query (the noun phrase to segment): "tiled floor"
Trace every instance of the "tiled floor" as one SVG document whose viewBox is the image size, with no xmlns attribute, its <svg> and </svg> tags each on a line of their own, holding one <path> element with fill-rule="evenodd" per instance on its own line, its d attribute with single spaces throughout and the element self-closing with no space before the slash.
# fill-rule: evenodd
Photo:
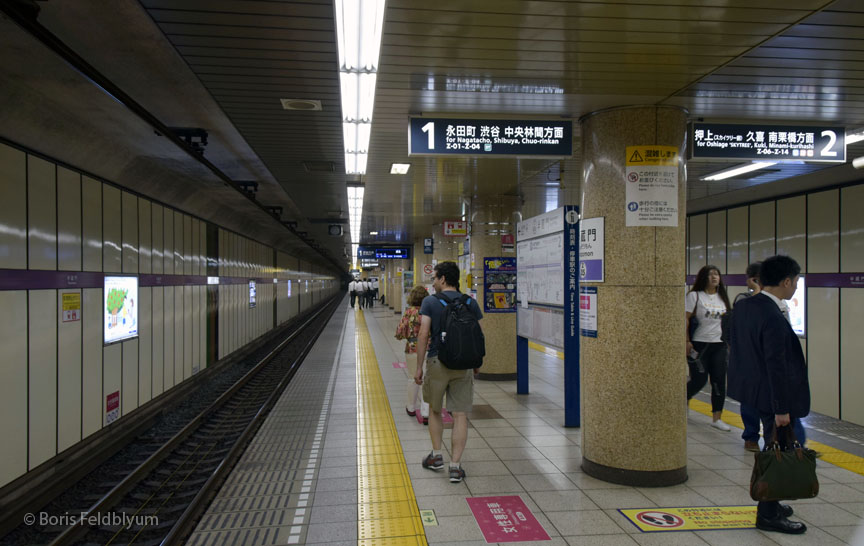
<svg viewBox="0 0 864 546">
<path fill-rule="evenodd" d="M 393 338 L 398 316 L 388 310 L 375 309 L 365 314 L 407 462 L 419 508 L 436 510 L 439 526 L 425 528 L 429 544 L 470 546 L 486 544 L 464 498 L 468 496 L 519 494 L 553 540 L 544 544 L 597 545 L 694 545 L 851 544 L 855 533 L 864 533 L 864 476 L 825 463 L 819 462 L 820 494 L 815 500 L 793 502 L 795 518 L 808 524 L 808 532 L 800 537 L 764 532 L 755 529 L 644 534 L 616 511 L 620 508 L 675 507 L 725 505 L 752 505 L 748 490 L 753 455 L 744 450 L 738 429 L 723 433 L 710 427 L 710 418 L 691 409 L 688 421 L 688 481 L 682 485 L 664 488 L 638 488 L 621 486 L 597 480 L 581 472 L 580 430 L 563 428 L 563 400 L 561 360 L 542 352 L 531 350 L 531 395 L 515 395 L 515 382 L 475 382 L 475 404 L 487 404 L 502 417 L 498 419 L 471 420 L 463 464 L 468 476 L 463 484 L 449 484 L 446 475 L 422 469 L 419 461 L 431 449 L 427 429 L 404 414 L 404 392 L 408 382 L 407 371 L 392 367 L 392 361 L 404 360 L 402 343 Z M 449 446 L 449 431 L 445 431 L 445 448 Z"/>
<path fill-rule="evenodd" d="M 739 431 L 721 432 L 709 427 L 710 418 L 691 409 L 688 421 L 688 482 L 669 488 L 639 488 L 620 486 L 595 479 L 581 472 L 580 430 L 562 427 L 563 399 L 561 361 L 555 356 L 531 349 L 531 395 L 516 396 L 514 382 L 476 382 L 474 404 L 484 406 L 481 418 L 470 419 L 468 446 L 462 460 L 468 476 L 462 484 L 450 484 L 446 473 L 424 470 L 419 463 L 430 450 L 428 429 L 404 413 L 405 392 L 409 381 L 406 369 L 393 368 L 392 362 L 404 361 L 403 344 L 392 337 L 399 317 L 387 307 L 363 311 L 364 321 L 358 321 L 353 311 L 348 310 L 341 347 L 331 347 L 333 376 L 331 403 L 319 411 L 327 426 L 313 432 L 322 435 L 323 445 L 308 464 L 313 477 L 305 518 L 291 522 L 294 527 L 282 529 L 306 544 L 356 545 L 368 519 L 358 487 L 358 476 L 362 476 L 363 440 L 358 441 L 357 336 L 353 335 L 365 321 L 386 393 L 418 508 L 434 510 L 439 525 L 424 527 L 427 542 L 434 545 L 480 546 L 486 543 L 464 498 L 474 496 L 519 494 L 552 539 L 537 544 L 564 545 L 741 545 L 801 545 L 864 544 L 864 475 L 819 461 L 820 495 L 815 500 L 792 502 L 797 518 L 807 523 L 810 530 L 801 537 L 751 530 L 657 533 L 642 533 L 616 510 L 626 508 L 752 505 L 748 492 L 752 455 L 744 450 Z M 246 534 L 243 544 L 286 544 L 272 539 L 274 533 Z M 364 544 L 405 545 L 398 538 L 359 542 Z M 285 496 L 285 510 L 296 506 L 296 499 Z M 329 377 L 330 370 L 320 358 L 321 374 Z M 449 431 L 445 431 L 445 450 L 449 445 Z M 404 538 L 417 545 L 418 536 Z"/>
</svg>

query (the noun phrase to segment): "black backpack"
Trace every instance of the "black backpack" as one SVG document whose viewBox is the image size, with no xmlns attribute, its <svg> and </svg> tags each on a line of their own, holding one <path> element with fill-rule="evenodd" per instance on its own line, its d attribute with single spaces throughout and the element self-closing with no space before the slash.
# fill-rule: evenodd
<svg viewBox="0 0 864 546">
<path fill-rule="evenodd" d="M 462 370 L 480 368 L 485 354 L 485 338 L 476 316 L 468 307 L 471 300 L 470 296 L 462 294 L 454 300 L 442 293 L 435 294 L 445 307 L 442 319 L 438 353 L 438 359 L 447 369 Z"/>
</svg>

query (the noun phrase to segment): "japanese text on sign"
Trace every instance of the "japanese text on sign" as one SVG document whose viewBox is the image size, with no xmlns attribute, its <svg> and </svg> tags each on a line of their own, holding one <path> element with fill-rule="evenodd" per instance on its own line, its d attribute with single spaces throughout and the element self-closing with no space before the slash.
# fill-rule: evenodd
<svg viewBox="0 0 864 546">
<path fill-rule="evenodd" d="M 737 124 L 714 124 L 694 123 L 691 130 L 692 140 L 691 152 L 693 158 L 724 158 L 740 160 L 801 160 L 827 162 L 845 162 L 845 127 L 784 126 Z"/>
<path fill-rule="evenodd" d="M 572 120 L 490 120 L 423 118 L 411 118 L 409 130 L 409 155 L 438 155 L 445 154 L 484 155 L 527 155 L 565 157 L 572 155 Z"/>
<path fill-rule="evenodd" d="M 627 227 L 646 226 L 661 226 L 676 227 L 678 223 L 678 168 L 678 151 L 676 147 L 666 146 L 627 146 L 626 151 L 626 185 L 625 214 Z"/>
</svg>

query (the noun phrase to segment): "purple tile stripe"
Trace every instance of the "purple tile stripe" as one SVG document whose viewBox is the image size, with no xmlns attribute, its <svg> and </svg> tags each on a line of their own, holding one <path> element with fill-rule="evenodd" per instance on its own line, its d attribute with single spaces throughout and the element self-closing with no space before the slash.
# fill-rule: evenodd
<svg viewBox="0 0 864 546">
<path fill-rule="evenodd" d="M 805 273 L 806 283 L 808 288 L 817 287 L 856 288 L 864 288 L 864 273 Z M 742 274 L 733 274 L 731 275 L 723 275 L 723 281 L 728 286 L 746 286 L 746 275 Z M 691 286 L 695 281 L 696 275 L 688 275 L 686 278 L 686 283 Z"/>
<path fill-rule="evenodd" d="M 52 289 L 91 288 L 102 288 L 105 276 L 124 275 L 120 273 L 86 272 L 74 271 L 52 271 L 30 270 L 0 269 L 0 290 L 29 290 Z M 207 276 L 181 275 L 139 274 L 139 286 L 143 287 L 166 286 L 199 286 L 207 284 Z M 248 277 L 220 277 L 220 284 L 245 284 L 254 279 L 260 284 L 273 283 L 273 277 L 262 278 Z"/>
</svg>

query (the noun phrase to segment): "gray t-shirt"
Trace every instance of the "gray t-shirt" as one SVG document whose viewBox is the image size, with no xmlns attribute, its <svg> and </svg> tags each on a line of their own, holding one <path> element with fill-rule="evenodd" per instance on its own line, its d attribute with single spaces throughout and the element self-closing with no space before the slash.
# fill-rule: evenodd
<svg viewBox="0 0 864 546">
<path fill-rule="evenodd" d="M 431 295 L 424 298 L 421 305 L 419 314 L 425 316 L 429 316 L 431 320 L 430 331 L 430 345 L 427 353 L 427 357 L 432 357 L 437 356 L 440 339 L 441 323 L 446 303 L 434 295 Z M 483 315 L 475 299 L 469 297 L 469 301 L 468 305 L 479 321 Z M 448 290 L 442 293 L 453 300 L 461 296 L 461 292 Z"/>
</svg>

